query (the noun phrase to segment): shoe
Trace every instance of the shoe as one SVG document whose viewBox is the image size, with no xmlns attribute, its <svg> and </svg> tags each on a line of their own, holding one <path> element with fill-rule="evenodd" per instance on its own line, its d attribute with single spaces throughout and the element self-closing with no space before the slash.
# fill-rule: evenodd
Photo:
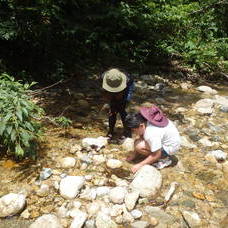
<svg viewBox="0 0 228 228">
<path fill-rule="evenodd" d="M 171 165 L 172 163 L 172 161 L 170 157 L 167 158 L 158 160 L 158 162 L 157 162 L 153 164 L 152 164 L 155 168 L 160 169 L 162 169 Z"/>
</svg>

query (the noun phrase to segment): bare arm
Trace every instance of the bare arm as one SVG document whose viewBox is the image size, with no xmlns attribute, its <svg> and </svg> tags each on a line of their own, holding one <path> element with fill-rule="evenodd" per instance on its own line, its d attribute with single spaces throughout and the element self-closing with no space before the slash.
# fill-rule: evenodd
<svg viewBox="0 0 228 228">
<path fill-rule="evenodd" d="M 132 170 L 133 174 L 134 173 L 143 166 L 147 164 L 152 164 L 158 160 L 161 156 L 161 149 L 158 150 L 152 153 L 148 156 L 142 161 L 133 166 L 131 170 Z"/>
</svg>

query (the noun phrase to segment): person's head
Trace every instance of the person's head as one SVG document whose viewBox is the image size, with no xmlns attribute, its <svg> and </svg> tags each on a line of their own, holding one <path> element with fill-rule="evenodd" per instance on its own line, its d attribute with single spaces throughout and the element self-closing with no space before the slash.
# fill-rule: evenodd
<svg viewBox="0 0 228 228">
<path fill-rule="evenodd" d="M 103 89 L 109 92 L 114 93 L 119 93 L 124 90 L 127 86 L 127 76 L 123 72 L 116 68 L 114 68 L 109 70 L 105 72 L 104 71 L 103 77 L 103 81 L 102 85 Z"/>
<path fill-rule="evenodd" d="M 126 127 L 130 128 L 132 132 L 133 133 L 137 135 L 142 136 L 144 134 L 146 127 L 147 120 L 139 113 L 130 113 L 126 116 L 125 123 Z"/>
</svg>

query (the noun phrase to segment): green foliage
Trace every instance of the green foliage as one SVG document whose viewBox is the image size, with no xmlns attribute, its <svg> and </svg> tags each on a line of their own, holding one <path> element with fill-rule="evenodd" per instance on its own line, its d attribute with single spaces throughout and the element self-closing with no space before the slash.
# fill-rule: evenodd
<svg viewBox="0 0 228 228">
<path fill-rule="evenodd" d="M 41 108 L 34 104 L 28 94 L 30 87 L 36 83 L 27 84 L 23 84 L 19 81 L 15 81 L 14 78 L 6 74 L 1 74 L 0 77 L 0 142 L 8 148 L 8 152 L 13 153 L 17 157 L 23 157 L 29 155 L 35 155 L 35 147 L 37 138 L 40 136 L 41 131 L 41 125 L 34 118 L 40 118 L 43 112 Z"/>
<path fill-rule="evenodd" d="M 223 70 L 221 62 L 228 60 L 228 43 L 227 39 L 228 31 L 228 5 L 226 1 L 207 0 L 203 1 L 187 0 L 155 0 L 117 1 L 85 0 L 55 1 L 51 0 L 25 1 L 14 1 L 0 0 L 0 7 L 3 9 L 0 14 L 0 40 L 4 45 L 0 50 L 2 55 L 3 63 L 13 68 L 12 71 L 20 72 L 24 71 L 38 80 L 49 78 L 56 80 L 66 77 L 67 73 L 75 70 L 76 66 L 85 66 L 89 59 L 104 63 L 107 59 L 118 58 L 126 60 L 130 63 L 137 64 L 155 63 L 160 61 L 163 56 L 170 56 L 177 55 L 187 64 L 198 70 L 210 71 L 219 69 Z"/>
<path fill-rule="evenodd" d="M 55 123 L 60 126 L 65 128 L 69 127 L 72 123 L 73 122 L 69 119 L 63 116 L 59 116 L 61 117 L 56 117 L 53 119 L 54 123 Z"/>
</svg>

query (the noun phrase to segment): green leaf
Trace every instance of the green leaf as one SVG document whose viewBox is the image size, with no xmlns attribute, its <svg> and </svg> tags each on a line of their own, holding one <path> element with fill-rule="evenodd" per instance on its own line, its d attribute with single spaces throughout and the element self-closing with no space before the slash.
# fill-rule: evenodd
<svg viewBox="0 0 228 228">
<path fill-rule="evenodd" d="M 8 134 L 9 135 L 10 135 L 13 128 L 12 125 L 8 125 L 6 128 L 6 130 Z"/>
<path fill-rule="evenodd" d="M 6 127 L 6 126 L 5 122 L 0 122 L 0 136 L 2 136 L 4 131 Z"/>
<path fill-rule="evenodd" d="M 13 129 L 11 133 L 11 141 L 14 142 L 15 142 L 16 138 L 16 131 Z"/>
<path fill-rule="evenodd" d="M 19 119 L 21 122 L 23 120 L 22 115 L 22 110 L 21 109 L 17 109 L 16 114 L 16 115 Z"/>
<path fill-rule="evenodd" d="M 17 144 L 15 148 L 15 153 L 17 156 L 21 156 L 21 158 L 24 154 L 24 150 L 21 148 L 20 144 Z"/>
<path fill-rule="evenodd" d="M 25 117 L 28 117 L 28 110 L 26 108 L 22 108 L 22 111 Z"/>
</svg>

